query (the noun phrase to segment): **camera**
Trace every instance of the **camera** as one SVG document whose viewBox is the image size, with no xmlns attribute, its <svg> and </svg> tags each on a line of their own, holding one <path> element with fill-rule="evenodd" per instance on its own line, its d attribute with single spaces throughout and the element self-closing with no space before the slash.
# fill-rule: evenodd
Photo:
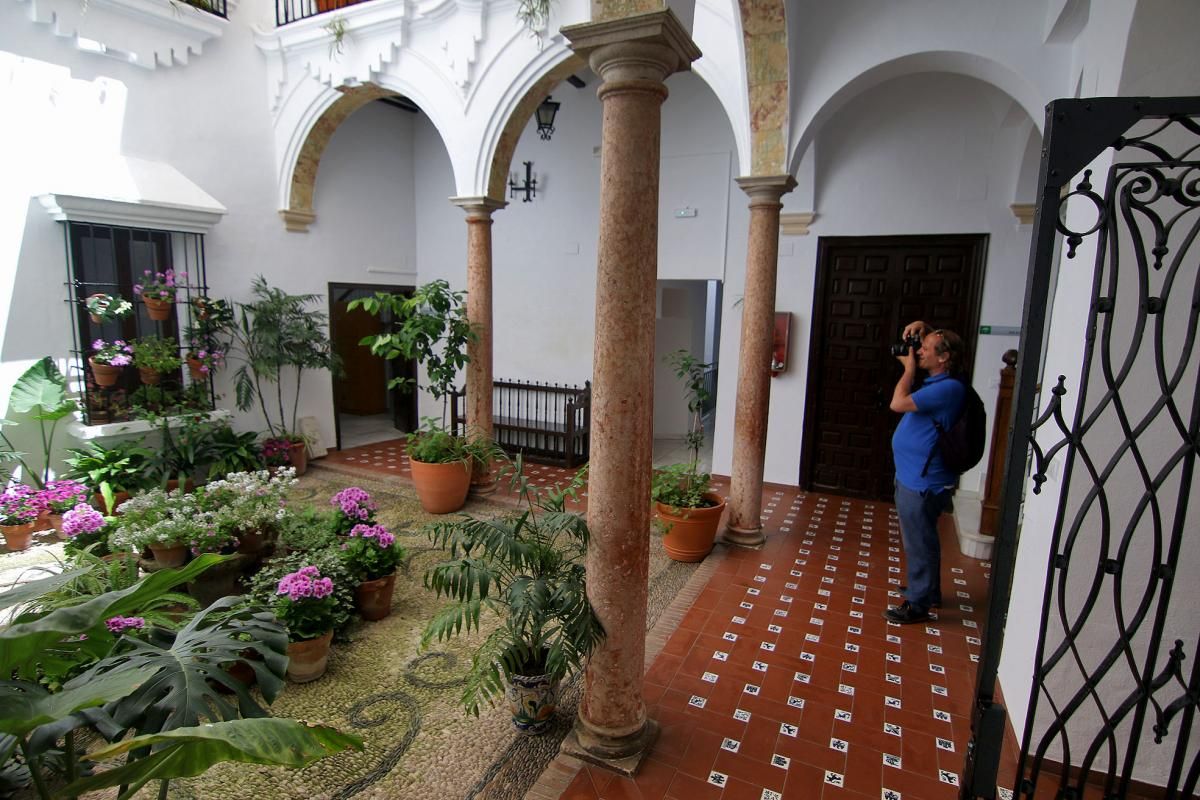
<svg viewBox="0 0 1200 800">
<path fill-rule="evenodd" d="M 897 357 L 907 354 L 910 348 L 915 352 L 922 344 L 921 336 L 911 335 L 890 346 L 890 354 Z"/>
</svg>

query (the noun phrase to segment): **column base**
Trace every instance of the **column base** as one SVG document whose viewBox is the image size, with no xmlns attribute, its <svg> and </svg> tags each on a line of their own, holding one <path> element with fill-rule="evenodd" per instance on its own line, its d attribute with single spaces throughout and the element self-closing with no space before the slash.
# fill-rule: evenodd
<svg viewBox="0 0 1200 800">
<path fill-rule="evenodd" d="M 764 546 L 766 539 L 761 526 L 751 529 L 742 528 L 732 525 L 727 525 L 722 536 L 723 540 L 731 545 L 745 548 L 760 549 Z"/>
<path fill-rule="evenodd" d="M 575 724 L 560 746 L 560 752 L 631 778 L 635 776 L 642 763 L 650 753 L 659 733 L 659 725 L 653 720 L 648 718 L 642 729 L 636 734 L 616 740 L 601 736 L 581 729 L 581 721 L 577 716 Z"/>
</svg>

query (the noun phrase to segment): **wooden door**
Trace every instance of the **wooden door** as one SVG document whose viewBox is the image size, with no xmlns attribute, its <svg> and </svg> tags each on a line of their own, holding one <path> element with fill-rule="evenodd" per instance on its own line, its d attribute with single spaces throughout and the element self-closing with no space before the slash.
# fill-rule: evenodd
<svg viewBox="0 0 1200 800">
<path fill-rule="evenodd" d="M 917 319 L 960 333 L 968 347 L 967 369 L 974 353 L 987 235 L 948 235 L 942 236 L 870 237 L 822 237 L 819 248 L 800 477 L 800 485 L 807 489 L 869 499 L 890 500 L 893 495 L 894 466 L 889 442 L 900 417 L 888 408 L 900 367 L 889 351 L 905 324 Z"/>
<path fill-rule="evenodd" d="M 384 413 L 388 410 L 386 383 L 386 362 L 359 344 L 363 337 L 382 333 L 384 329 L 380 320 L 360 309 L 348 311 L 348 300 L 337 299 L 332 303 L 331 324 L 334 350 L 342 360 L 343 376 L 334 382 L 336 406 L 339 412 L 356 415 L 371 415 Z"/>
</svg>

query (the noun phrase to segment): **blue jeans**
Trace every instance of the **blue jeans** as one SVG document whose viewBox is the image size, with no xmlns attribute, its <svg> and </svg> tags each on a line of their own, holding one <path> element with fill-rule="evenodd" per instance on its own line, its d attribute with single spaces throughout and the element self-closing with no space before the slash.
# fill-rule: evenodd
<svg viewBox="0 0 1200 800">
<path fill-rule="evenodd" d="M 937 527 L 938 518 L 947 506 L 951 497 L 951 491 L 947 489 L 939 491 L 932 489 L 919 492 L 908 488 L 897 482 L 895 486 L 895 503 L 899 519 L 907 566 L 908 585 L 905 594 L 910 606 L 920 611 L 927 611 L 933 603 L 941 601 L 940 582 L 940 543 Z"/>
</svg>

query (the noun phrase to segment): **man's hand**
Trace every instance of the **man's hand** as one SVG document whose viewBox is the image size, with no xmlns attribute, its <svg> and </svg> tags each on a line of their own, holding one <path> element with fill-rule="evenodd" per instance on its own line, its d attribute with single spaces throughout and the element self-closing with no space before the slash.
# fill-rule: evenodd
<svg viewBox="0 0 1200 800">
<path fill-rule="evenodd" d="M 905 327 L 902 333 L 902 338 L 907 338 L 911 336 L 916 336 L 923 340 L 933 329 L 928 325 L 922 321 L 917 320 L 911 323 Z"/>
</svg>

